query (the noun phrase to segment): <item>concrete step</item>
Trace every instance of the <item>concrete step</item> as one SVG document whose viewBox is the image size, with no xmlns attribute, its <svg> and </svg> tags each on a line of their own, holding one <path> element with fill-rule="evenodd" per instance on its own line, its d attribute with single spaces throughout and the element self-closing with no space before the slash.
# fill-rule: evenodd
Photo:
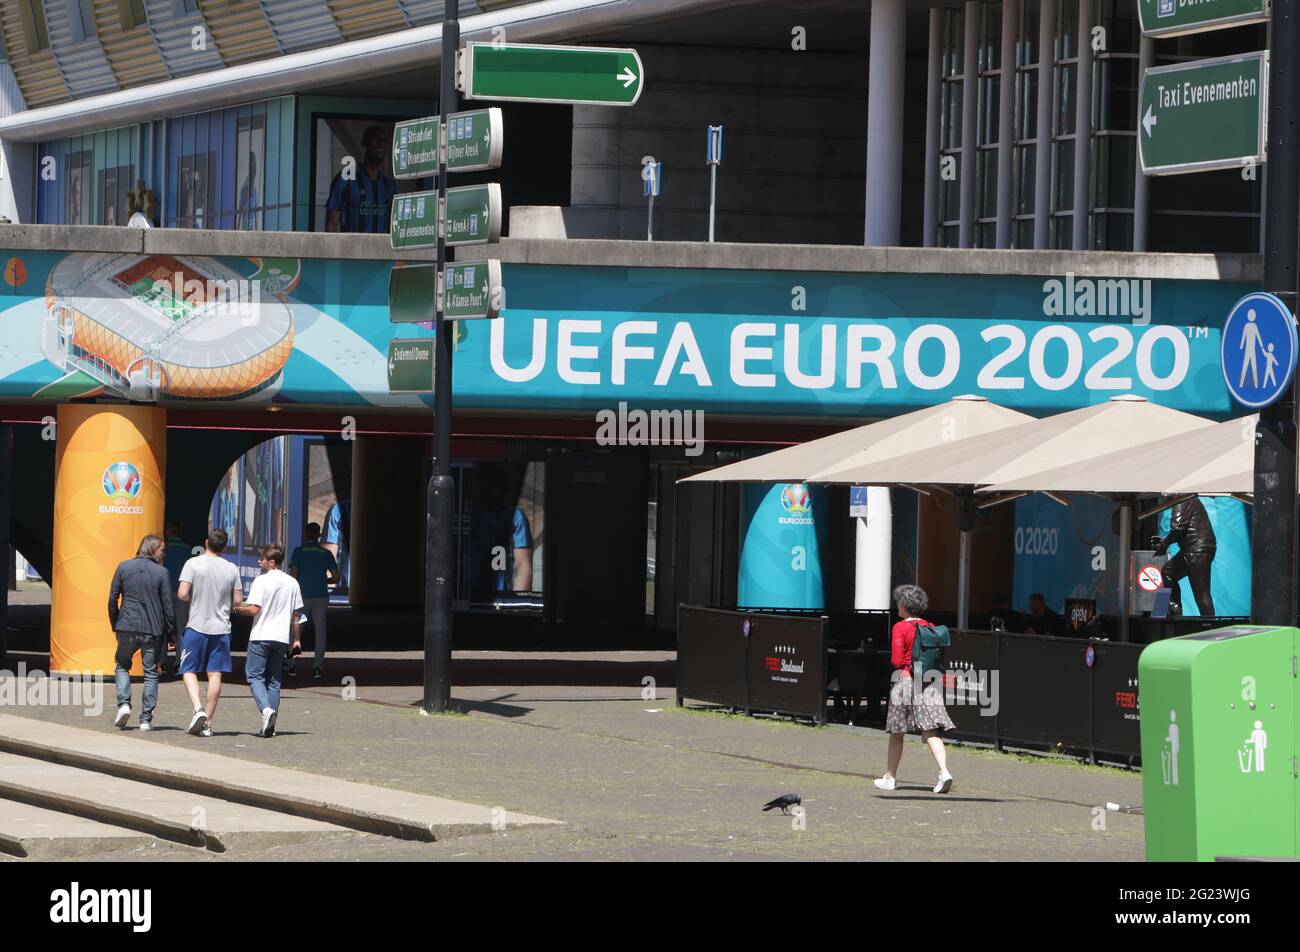
<svg viewBox="0 0 1300 952">
<path fill-rule="evenodd" d="M 69 859 L 87 853 L 146 846 L 157 841 L 155 837 L 137 831 L 6 799 L 0 799 L 0 853 L 43 860 Z"/>
<path fill-rule="evenodd" d="M 117 731 L 75 728 L 15 715 L 0 715 L 0 751 L 157 786 L 186 794 L 210 797 L 362 831 L 407 839 L 431 841 L 451 836 L 490 831 L 503 825 L 509 829 L 558 824 L 556 820 L 510 812 L 497 813 L 489 807 L 349 781 L 220 755 L 186 747 L 124 736 Z"/>
<path fill-rule="evenodd" d="M 237 837 L 246 842 L 255 838 L 262 846 L 301 839 L 301 835 L 349 832 L 322 822 L 78 768 L 0 752 L 0 796 L 21 803 L 131 830 L 158 838 L 220 852 L 225 850 Z"/>
</svg>

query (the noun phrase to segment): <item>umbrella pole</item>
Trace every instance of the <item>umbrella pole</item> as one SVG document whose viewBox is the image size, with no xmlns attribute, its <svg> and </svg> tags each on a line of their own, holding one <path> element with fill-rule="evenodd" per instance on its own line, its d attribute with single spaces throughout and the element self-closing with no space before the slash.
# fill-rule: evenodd
<svg viewBox="0 0 1300 952">
<path fill-rule="evenodd" d="M 958 599 L 958 611 L 957 626 L 959 630 L 968 630 L 970 551 L 970 533 L 966 531 L 960 531 L 959 554 Z"/>
<path fill-rule="evenodd" d="M 1119 583 L 1118 592 L 1119 640 L 1123 642 L 1129 642 L 1129 620 L 1130 612 L 1129 599 L 1131 548 L 1131 530 L 1132 508 L 1130 502 L 1122 502 L 1119 511 L 1119 565 L 1116 575 Z"/>
</svg>

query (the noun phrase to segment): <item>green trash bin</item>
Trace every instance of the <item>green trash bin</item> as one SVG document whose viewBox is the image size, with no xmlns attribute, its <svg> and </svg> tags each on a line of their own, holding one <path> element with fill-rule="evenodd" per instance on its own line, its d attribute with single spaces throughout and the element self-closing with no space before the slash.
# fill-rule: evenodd
<svg viewBox="0 0 1300 952">
<path fill-rule="evenodd" d="M 1297 778 L 1297 736 L 1300 732 L 1296 657 L 1300 642 L 1300 629 L 1288 627 L 1236 626 L 1155 642 L 1143 650 L 1138 663 L 1146 855 L 1152 861 L 1211 861 L 1218 857 L 1297 857 L 1300 823 L 1300 782 Z"/>
</svg>

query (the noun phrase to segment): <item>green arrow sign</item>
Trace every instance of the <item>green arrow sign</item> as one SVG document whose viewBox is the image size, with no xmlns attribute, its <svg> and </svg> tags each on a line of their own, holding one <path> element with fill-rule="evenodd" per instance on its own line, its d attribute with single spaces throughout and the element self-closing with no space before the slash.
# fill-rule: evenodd
<svg viewBox="0 0 1300 952">
<path fill-rule="evenodd" d="M 629 106 L 637 102 L 645 81 L 642 65 L 636 50 L 516 44 L 469 43 L 462 55 L 461 88 L 467 97 L 532 102 Z"/>
<path fill-rule="evenodd" d="M 501 197 L 499 184 L 485 184 L 447 189 L 446 243 L 450 246 L 496 242 L 500 238 Z M 436 191 L 404 193 L 392 201 L 390 243 L 395 250 L 436 247 L 438 234 L 438 196 Z"/>
<path fill-rule="evenodd" d="M 411 179 L 436 174 L 439 166 L 437 145 L 438 139 L 439 117 L 426 117 L 397 123 L 395 127 L 392 159 L 394 177 L 398 179 Z"/>
<path fill-rule="evenodd" d="M 434 347 L 434 338 L 417 338 L 413 339 L 391 339 L 388 344 L 388 385 L 390 393 L 431 393 L 433 389 Z"/>
<path fill-rule="evenodd" d="M 447 171 L 474 171 L 498 168 L 501 163 L 503 143 L 503 122 L 500 108 L 452 113 L 444 129 L 447 140 Z M 413 179 L 437 174 L 439 164 L 437 141 L 440 117 L 428 117 L 398 123 L 395 128 L 393 156 L 393 176 L 398 179 Z"/>
<path fill-rule="evenodd" d="M 1142 168 L 1145 174 L 1169 174 L 1231 168 L 1264 161 L 1265 113 L 1267 94 L 1267 54 L 1262 52 L 1149 69 L 1143 76 L 1140 93 L 1137 137 Z"/>
<path fill-rule="evenodd" d="M 1139 18 L 1143 35 L 1168 37 L 1266 21 L 1269 19 L 1267 0 L 1137 0 Z"/>
<path fill-rule="evenodd" d="M 496 318 L 499 314 L 503 295 L 500 262 L 495 259 L 450 263 L 446 265 L 443 304 L 445 318 L 454 320 Z M 437 289 L 436 265 L 395 266 L 390 274 L 389 303 L 391 323 L 423 323 L 433 321 Z"/>
</svg>

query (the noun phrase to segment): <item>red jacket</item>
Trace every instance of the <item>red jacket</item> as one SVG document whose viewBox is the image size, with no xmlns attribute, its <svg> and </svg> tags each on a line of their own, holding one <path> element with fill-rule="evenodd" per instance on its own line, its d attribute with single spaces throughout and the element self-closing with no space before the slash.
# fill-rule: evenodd
<svg viewBox="0 0 1300 952">
<path fill-rule="evenodd" d="M 891 632 L 891 661 L 894 668 L 904 670 L 911 676 L 911 663 L 913 654 L 913 645 L 918 625 L 930 626 L 929 622 L 919 618 L 902 619 L 894 625 Z"/>
</svg>

